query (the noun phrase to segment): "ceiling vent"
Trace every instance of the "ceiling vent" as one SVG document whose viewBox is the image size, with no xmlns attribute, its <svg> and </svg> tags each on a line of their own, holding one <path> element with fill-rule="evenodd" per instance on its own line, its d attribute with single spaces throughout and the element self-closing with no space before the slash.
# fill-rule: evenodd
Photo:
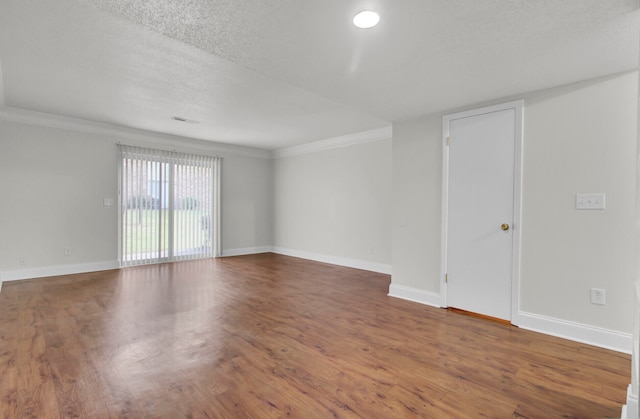
<svg viewBox="0 0 640 419">
<path fill-rule="evenodd" d="M 179 122 L 183 122 L 193 124 L 197 124 L 200 122 L 198 121 L 189 119 L 177 116 L 173 116 L 171 119 Z"/>
</svg>

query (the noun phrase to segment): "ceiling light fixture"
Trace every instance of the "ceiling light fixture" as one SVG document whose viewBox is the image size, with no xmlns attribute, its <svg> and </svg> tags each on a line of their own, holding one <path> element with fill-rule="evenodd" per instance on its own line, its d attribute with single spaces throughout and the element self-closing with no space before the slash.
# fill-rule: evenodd
<svg viewBox="0 0 640 419">
<path fill-rule="evenodd" d="M 379 15 L 372 11 L 362 11 L 354 16 L 353 21 L 354 25 L 359 28 L 366 29 L 371 28 L 375 26 L 379 23 L 380 19 Z"/>
</svg>

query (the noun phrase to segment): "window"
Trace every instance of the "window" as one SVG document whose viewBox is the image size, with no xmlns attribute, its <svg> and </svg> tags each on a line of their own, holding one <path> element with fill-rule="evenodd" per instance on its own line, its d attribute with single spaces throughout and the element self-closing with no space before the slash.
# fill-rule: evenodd
<svg viewBox="0 0 640 419">
<path fill-rule="evenodd" d="M 217 157 L 194 155 L 129 146 L 119 144 L 120 167 L 120 262 L 122 266 L 219 256 L 220 231 L 219 226 L 219 192 L 221 159 Z"/>
</svg>

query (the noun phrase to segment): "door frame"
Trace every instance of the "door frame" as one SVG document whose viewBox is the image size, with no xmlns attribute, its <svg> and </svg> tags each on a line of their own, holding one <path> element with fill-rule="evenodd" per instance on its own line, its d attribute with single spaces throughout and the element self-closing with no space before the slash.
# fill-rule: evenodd
<svg viewBox="0 0 640 419">
<path fill-rule="evenodd" d="M 480 108 L 451 114 L 443 116 L 443 127 L 442 144 L 443 148 L 442 161 L 442 205 L 441 228 L 441 261 L 440 284 L 441 306 L 448 307 L 447 300 L 447 284 L 446 280 L 448 257 L 447 253 L 448 243 L 448 216 L 449 162 L 449 145 L 450 122 L 459 119 L 512 109 L 515 111 L 514 154 L 514 190 L 513 223 L 512 227 L 513 241 L 511 285 L 511 324 L 519 325 L 520 265 L 522 202 L 522 156 L 524 99 Z"/>
</svg>

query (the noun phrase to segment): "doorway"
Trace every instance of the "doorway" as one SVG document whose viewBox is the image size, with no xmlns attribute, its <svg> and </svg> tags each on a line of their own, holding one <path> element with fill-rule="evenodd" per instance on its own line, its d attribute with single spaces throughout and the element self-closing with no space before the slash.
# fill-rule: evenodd
<svg viewBox="0 0 640 419">
<path fill-rule="evenodd" d="M 443 160 L 442 295 L 444 307 L 451 307 L 513 322 L 518 310 L 519 278 L 521 167 L 523 100 L 507 103 L 449 115 L 443 117 L 443 135 L 444 139 Z"/>
</svg>

